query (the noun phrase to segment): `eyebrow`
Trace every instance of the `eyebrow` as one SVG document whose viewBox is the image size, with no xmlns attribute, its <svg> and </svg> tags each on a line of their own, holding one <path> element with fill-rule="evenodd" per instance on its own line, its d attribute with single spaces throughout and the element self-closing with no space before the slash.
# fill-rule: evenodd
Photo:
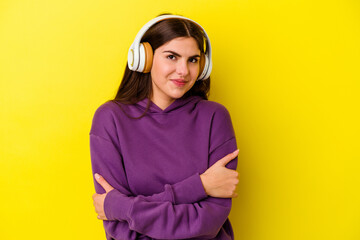
<svg viewBox="0 0 360 240">
<path fill-rule="evenodd" d="M 163 51 L 163 53 L 171 53 L 176 56 L 181 57 L 181 55 L 180 54 L 170 50 L 165 50 L 167 51 Z M 200 57 L 200 55 L 192 55 L 194 56 L 190 56 L 189 58 L 193 58 Z"/>
</svg>

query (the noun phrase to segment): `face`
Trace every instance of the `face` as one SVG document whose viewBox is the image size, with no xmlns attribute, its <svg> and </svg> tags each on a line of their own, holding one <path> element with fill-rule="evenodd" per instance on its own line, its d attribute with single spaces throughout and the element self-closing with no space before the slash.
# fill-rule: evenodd
<svg viewBox="0 0 360 240">
<path fill-rule="evenodd" d="M 198 76 L 199 72 L 200 51 L 195 39 L 190 37 L 178 37 L 166 43 L 155 50 L 153 58 L 153 64 L 151 70 L 151 74 L 153 91 L 151 100 L 156 104 L 166 107 L 178 98 L 182 97 L 194 84 Z"/>
</svg>

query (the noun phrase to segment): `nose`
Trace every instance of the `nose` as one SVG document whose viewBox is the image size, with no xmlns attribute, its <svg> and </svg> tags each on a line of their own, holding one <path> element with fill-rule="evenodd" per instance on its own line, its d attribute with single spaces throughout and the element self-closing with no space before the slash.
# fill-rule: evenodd
<svg viewBox="0 0 360 240">
<path fill-rule="evenodd" d="M 188 62 L 186 60 L 182 60 L 177 62 L 176 70 L 177 74 L 183 77 L 188 75 L 189 73 L 189 69 Z"/>
</svg>

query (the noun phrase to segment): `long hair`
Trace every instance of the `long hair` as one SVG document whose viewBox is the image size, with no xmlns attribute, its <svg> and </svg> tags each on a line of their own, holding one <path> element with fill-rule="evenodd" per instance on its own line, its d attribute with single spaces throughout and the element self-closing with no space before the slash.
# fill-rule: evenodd
<svg viewBox="0 0 360 240">
<path fill-rule="evenodd" d="M 205 53 L 204 46 L 205 36 L 201 28 L 196 24 L 191 21 L 185 19 L 171 18 L 158 22 L 149 28 L 142 38 L 140 42 L 149 42 L 154 52 L 159 47 L 175 38 L 182 37 L 191 37 L 195 39 L 201 53 Z M 118 103 L 127 104 L 134 104 L 146 98 L 150 99 L 152 92 L 152 82 L 150 73 L 143 73 L 132 71 L 126 65 L 123 77 L 115 98 L 111 100 L 116 103 L 121 107 Z M 207 101 L 210 89 L 210 76 L 208 79 L 196 81 L 192 88 L 184 94 L 183 99 L 191 96 L 199 96 Z M 145 115 L 150 105 L 150 100 L 145 111 L 139 118 Z M 206 46 L 206 52 L 208 49 Z M 164 15 L 162 14 L 158 16 Z"/>
</svg>

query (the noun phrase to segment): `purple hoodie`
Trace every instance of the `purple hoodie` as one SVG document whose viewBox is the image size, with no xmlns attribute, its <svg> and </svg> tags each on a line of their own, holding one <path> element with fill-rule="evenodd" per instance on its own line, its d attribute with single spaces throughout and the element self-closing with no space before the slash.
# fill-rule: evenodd
<svg viewBox="0 0 360 240">
<path fill-rule="evenodd" d="M 109 221 L 103 221 L 107 239 L 234 239 L 233 231 L 228 218 L 231 207 L 231 198 L 216 198 L 207 196 L 199 176 L 218 160 L 237 149 L 235 135 L 229 114 L 226 108 L 219 103 L 204 100 L 196 95 L 185 99 L 179 98 L 164 110 L 151 102 L 150 108 L 144 117 L 137 119 L 129 118 L 140 116 L 146 108 L 149 99 L 145 99 L 133 105 L 117 104 L 113 102 L 106 102 L 98 108 L 94 115 L 90 135 L 90 145 L 93 173 L 100 173 L 115 189 L 109 192 L 105 198 L 104 207 L 106 216 Z M 228 163 L 226 167 L 236 170 L 237 158 Z M 96 192 L 100 194 L 106 191 L 94 180 Z"/>
</svg>

